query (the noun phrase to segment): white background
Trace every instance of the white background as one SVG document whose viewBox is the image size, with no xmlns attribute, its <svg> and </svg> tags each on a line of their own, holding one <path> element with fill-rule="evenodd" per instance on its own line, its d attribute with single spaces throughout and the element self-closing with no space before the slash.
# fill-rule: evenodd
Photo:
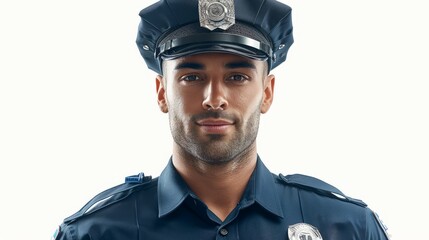
<svg viewBox="0 0 429 240">
<path fill-rule="evenodd" d="M 155 98 L 154 72 L 147 70 L 135 44 L 139 10 L 155 1 L 139 0 L 130 1 L 90 0 L 59 1 L 55 0 L 18 0 L 0 2 L 0 218 L 0 240 L 49 239 L 62 219 L 72 214 L 98 192 L 122 182 L 125 176 L 143 171 L 148 175 L 158 176 L 170 157 L 171 145 L 167 116 L 158 110 Z M 288 4 L 293 8 L 295 44 L 291 47 L 287 62 L 274 71 L 277 77 L 274 106 L 263 117 L 258 140 L 259 154 L 274 173 L 301 173 L 316 176 L 340 188 L 346 194 L 363 200 L 381 216 L 395 239 L 422 239 L 427 236 L 428 168 L 425 162 L 429 160 L 429 129 L 428 16 L 425 1 L 362 0 L 358 1 L 332 0 L 289 0 Z"/>
</svg>

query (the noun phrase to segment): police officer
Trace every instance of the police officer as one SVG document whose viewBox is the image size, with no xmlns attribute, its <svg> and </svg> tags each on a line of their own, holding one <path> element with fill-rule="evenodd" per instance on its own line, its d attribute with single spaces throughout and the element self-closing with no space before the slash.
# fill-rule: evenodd
<svg viewBox="0 0 429 240">
<path fill-rule="evenodd" d="M 53 239 L 74 240 L 163 240 L 167 239 L 186 240 L 192 239 L 297 240 L 380 240 L 389 239 L 377 217 L 363 202 L 346 196 L 336 188 L 318 179 L 302 175 L 274 175 L 264 165 L 257 153 L 256 143 L 260 114 L 268 111 L 272 102 L 275 77 L 268 72 L 285 61 L 289 47 L 293 44 L 291 7 L 274 0 L 162 0 L 140 11 L 141 21 L 138 30 L 137 45 L 148 67 L 157 73 L 156 81 L 157 99 L 160 110 L 168 114 L 174 142 L 172 156 L 164 170 L 158 178 L 152 178 L 143 174 L 127 177 L 125 183 L 100 193 L 74 215 L 65 219 L 55 234 Z"/>
</svg>

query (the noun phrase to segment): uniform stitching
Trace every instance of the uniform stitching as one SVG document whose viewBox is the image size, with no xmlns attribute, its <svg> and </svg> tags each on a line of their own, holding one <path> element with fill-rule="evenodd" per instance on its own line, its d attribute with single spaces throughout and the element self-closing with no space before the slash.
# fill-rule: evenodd
<svg viewBox="0 0 429 240">
<path fill-rule="evenodd" d="M 258 17 L 263 5 L 265 4 L 266 0 L 263 0 L 263 1 L 259 7 L 259 8 L 255 17 L 253 21 L 253 24 L 255 24 L 257 17 Z"/>
<path fill-rule="evenodd" d="M 301 190 L 299 189 L 297 189 L 298 193 L 299 206 L 301 215 L 302 222 L 305 222 L 303 210 L 301 198 Z"/>
<path fill-rule="evenodd" d="M 140 239 L 140 226 L 138 216 L 138 205 L 137 200 L 138 198 L 136 197 L 134 201 L 135 214 L 135 218 L 137 230 L 137 239 Z"/>
</svg>

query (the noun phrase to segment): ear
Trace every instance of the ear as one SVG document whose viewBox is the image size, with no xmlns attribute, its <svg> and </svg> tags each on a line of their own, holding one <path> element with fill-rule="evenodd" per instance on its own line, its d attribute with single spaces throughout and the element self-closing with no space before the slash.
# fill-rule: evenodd
<svg viewBox="0 0 429 240">
<path fill-rule="evenodd" d="M 269 109 L 272 104 L 273 100 L 274 89 L 275 81 L 275 76 L 273 75 L 267 75 L 264 81 L 264 91 L 263 100 L 260 108 L 261 112 L 262 113 L 266 113 Z"/>
<path fill-rule="evenodd" d="M 168 106 L 167 104 L 166 93 L 163 78 L 162 76 L 158 75 L 156 78 L 156 85 L 157 101 L 160 109 L 163 113 L 167 113 L 168 111 Z"/>
</svg>

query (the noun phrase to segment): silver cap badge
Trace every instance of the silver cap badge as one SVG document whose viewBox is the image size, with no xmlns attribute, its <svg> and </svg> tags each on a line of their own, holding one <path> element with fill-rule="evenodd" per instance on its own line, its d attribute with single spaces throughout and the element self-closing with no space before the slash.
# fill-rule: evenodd
<svg viewBox="0 0 429 240">
<path fill-rule="evenodd" d="M 299 223 L 289 226 L 288 231 L 288 235 L 290 240 L 323 240 L 321 235 L 317 228 L 309 224 L 302 223 Z"/>
<path fill-rule="evenodd" d="M 200 26 L 208 29 L 212 31 L 213 30 L 219 28 L 225 30 L 235 24 L 235 19 L 234 0 L 199 0 L 199 14 Z"/>
</svg>

